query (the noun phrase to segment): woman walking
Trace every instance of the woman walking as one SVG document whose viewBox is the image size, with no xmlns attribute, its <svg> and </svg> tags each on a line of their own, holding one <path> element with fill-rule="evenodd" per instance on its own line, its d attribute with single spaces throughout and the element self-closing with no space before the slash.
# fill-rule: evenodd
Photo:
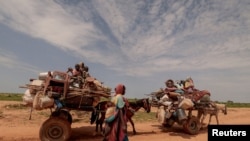
<svg viewBox="0 0 250 141">
<path fill-rule="evenodd" d="M 110 112 L 105 115 L 109 114 L 111 115 L 106 117 L 105 122 L 104 137 L 103 141 L 128 141 L 127 130 L 127 122 L 126 113 L 128 105 L 128 102 L 124 96 L 125 94 L 126 87 L 122 84 L 118 84 L 115 89 L 115 94 L 112 100 L 112 102 L 114 105 L 114 111 L 110 114 Z M 109 111 L 111 110 L 106 110 Z"/>
</svg>

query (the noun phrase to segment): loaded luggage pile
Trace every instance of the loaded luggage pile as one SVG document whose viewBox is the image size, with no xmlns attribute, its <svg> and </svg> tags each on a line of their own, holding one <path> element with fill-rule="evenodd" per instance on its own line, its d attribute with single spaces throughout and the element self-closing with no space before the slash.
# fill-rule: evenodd
<svg viewBox="0 0 250 141">
<path fill-rule="evenodd" d="M 71 133 L 71 129 L 72 117 L 69 110 L 92 111 L 96 110 L 95 107 L 100 101 L 102 97 L 109 98 L 111 95 L 111 88 L 108 87 L 99 82 L 98 80 L 93 77 L 87 77 L 81 85 L 77 83 L 76 79 L 71 75 L 66 72 L 56 71 L 51 72 L 49 71 L 44 73 L 40 73 L 37 79 L 30 79 L 30 83 L 24 86 L 20 86 L 20 88 L 25 88 L 26 90 L 23 97 L 23 100 L 25 104 L 33 109 L 37 110 L 41 110 L 49 108 L 51 109 L 51 114 L 49 118 L 42 124 L 39 135 L 41 140 L 68 140 Z"/>
<path fill-rule="evenodd" d="M 210 92 L 206 90 L 199 90 L 195 88 L 194 87 L 192 80 L 191 79 L 192 84 L 185 85 L 185 81 L 182 81 L 182 83 L 174 83 L 171 79 L 172 87 L 170 88 L 167 83 L 170 79 L 166 82 L 167 89 L 162 89 L 162 88 L 150 94 L 152 101 L 151 105 L 158 108 L 157 115 L 156 115 L 159 123 L 163 125 L 161 126 L 168 127 L 172 127 L 174 123 L 176 123 L 182 126 L 183 126 L 184 131 L 189 134 L 198 134 L 201 127 L 201 123 L 200 119 L 202 115 L 198 112 L 203 111 L 207 109 L 209 108 L 213 109 L 216 108 L 214 102 L 210 100 Z M 198 111 L 197 116 L 193 114 L 194 109 Z M 185 89 L 184 86 L 191 88 L 192 88 L 192 90 L 188 89 Z M 174 89 L 170 89 L 173 88 L 174 86 Z"/>
</svg>

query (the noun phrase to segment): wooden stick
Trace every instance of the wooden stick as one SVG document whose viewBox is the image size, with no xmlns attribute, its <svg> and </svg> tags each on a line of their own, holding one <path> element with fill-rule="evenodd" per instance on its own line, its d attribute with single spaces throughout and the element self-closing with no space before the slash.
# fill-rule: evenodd
<svg viewBox="0 0 250 141">
<path fill-rule="evenodd" d="M 33 107 L 31 107 L 30 112 L 29 120 L 31 120 L 32 110 L 33 112 Z"/>
</svg>

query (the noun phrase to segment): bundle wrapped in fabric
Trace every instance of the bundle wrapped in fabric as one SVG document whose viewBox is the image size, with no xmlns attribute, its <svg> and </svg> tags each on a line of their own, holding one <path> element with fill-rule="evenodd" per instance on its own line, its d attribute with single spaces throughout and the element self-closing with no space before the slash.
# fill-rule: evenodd
<svg viewBox="0 0 250 141">
<path fill-rule="evenodd" d="M 43 72 L 39 73 L 38 79 L 41 80 L 46 80 L 47 77 L 49 73 L 47 72 Z M 53 74 L 53 72 L 50 73 Z"/>
<path fill-rule="evenodd" d="M 96 78 L 92 77 L 87 77 L 85 81 L 85 83 L 87 83 L 86 87 L 87 85 L 91 90 L 100 91 L 101 91 L 107 94 L 111 94 L 111 88 L 104 85 L 98 80 Z"/>
<path fill-rule="evenodd" d="M 178 107 L 185 110 L 193 107 L 194 105 L 194 104 L 191 99 L 187 98 L 185 98 L 179 103 Z"/>
<path fill-rule="evenodd" d="M 30 89 L 26 89 L 26 90 L 22 98 L 25 105 L 29 106 L 33 105 L 33 103 L 35 95 L 34 95 L 30 93 Z"/>
<path fill-rule="evenodd" d="M 42 84 L 43 86 L 44 82 L 45 81 L 36 79 L 31 79 L 31 82 L 24 87 L 27 88 L 25 92 L 24 93 L 23 97 L 22 97 L 24 104 L 29 106 L 33 105 L 33 103 L 35 96 L 38 91 L 42 89 Z"/>
<path fill-rule="evenodd" d="M 165 116 L 166 110 L 165 112 L 164 106 L 160 106 L 157 112 L 157 119 L 160 124 L 163 124 L 165 120 Z"/>
<path fill-rule="evenodd" d="M 97 90 L 107 92 L 107 93 L 111 92 L 111 88 L 104 85 L 99 81 L 97 80 L 95 80 L 93 81 L 96 86 L 97 86 Z"/>
<path fill-rule="evenodd" d="M 54 99 L 49 97 L 48 95 L 43 95 L 43 91 L 39 91 L 39 93 L 38 91 L 34 98 L 33 104 L 33 108 L 37 110 L 42 110 L 48 108 L 50 108 L 54 106 Z"/>
<path fill-rule="evenodd" d="M 44 83 L 44 81 L 42 80 L 34 79 L 34 80 L 30 82 L 29 86 L 29 90 L 31 94 L 36 94 L 37 92 L 37 88 L 40 89 L 38 88 L 42 88 L 41 87 Z"/>
<path fill-rule="evenodd" d="M 113 105 L 112 107 L 108 107 L 105 114 L 105 119 L 109 118 L 110 116 L 114 115 L 115 111 L 115 107 Z"/>
<path fill-rule="evenodd" d="M 209 91 L 207 90 L 200 90 L 202 91 L 198 90 L 196 91 L 194 91 L 193 95 L 193 99 L 196 103 L 197 101 L 204 102 L 209 102 L 210 100 L 210 95 L 211 95 Z"/>
</svg>

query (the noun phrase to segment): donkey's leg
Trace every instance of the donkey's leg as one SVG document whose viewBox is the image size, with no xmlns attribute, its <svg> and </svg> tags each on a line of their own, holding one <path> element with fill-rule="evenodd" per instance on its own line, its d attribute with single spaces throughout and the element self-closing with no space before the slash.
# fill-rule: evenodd
<svg viewBox="0 0 250 141">
<path fill-rule="evenodd" d="M 100 133 L 101 135 L 105 135 L 102 133 L 104 133 L 103 129 L 103 125 L 104 121 L 105 120 L 99 119 L 99 123 Z M 98 133 L 99 133 L 99 132 L 98 131 Z"/>
<path fill-rule="evenodd" d="M 102 133 L 103 129 L 103 121 L 100 121 L 99 126 L 100 124 L 100 130 Z"/>
<path fill-rule="evenodd" d="M 201 110 L 198 110 L 197 113 L 197 117 L 200 123 L 200 127 L 198 128 L 201 128 L 202 127 L 201 118 L 203 114 Z M 191 117 L 191 115 L 188 116 Z"/>
<path fill-rule="evenodd" d="M 102 135 L 103 131 L 103 120 L 102 119 L 98 119 L 96 123 L 96 134 L 97 134 L 101 133 Z M 99 129 L 100 129 L 100 130 L 99 131 Z"/>
<path fill-rule="evenodd" d="M 204 110 L 203 115 L 203 116 L 201 120 L 201 128 L 204 128 L 204 119 L 206 118 L 207 114 Z"/>
<path fill-rule="evenodd" d="M 213 115 L 212 116 L 212 112 L 209 117 L 209 123 L 208 124 L 212 123 L 211 122 L 211 119 Z"/>
<path fill-rule="evenodd" d="M 95 129 L 95 133 L 94 131 L 93 136 L 97 135 L 98 131 L 98 127 L 99 123 L 98 125 L 98 119 L 96 120 Z"/>
<path fill-rule="evenodd" d="M 202 112 L 201 110 L 198 110 L 197 115 L 197 119 L 198 117 L 199 121 L 201 120 Z"/>
<path fill-rule="evenodd" d="M 93 136 L 96 136 L 98 131 L 98 125 L 96 120 L 95 131 L 93 132 Z"/>
<path fill-rule="evenodd" d="M 101 113 L 101 117 L 99 121 L 100 126 L 100 130 L 102 133 L 103 129 L 103 125 L 105 118 L 105 114 L 107 113 L 103 112 Z"/>
<path fill-rule="evenodd" d="M 219 125 L 218 115 L 218 111 L 215 115 L 216 121 L 217 121 L 217 125 Z"/>
<path fill-rule="evenodd" d="M 99 112 L 97 112 L 97 116 L 95 120 L 95 132 L 93 133 L 94 137 L 98 132 L 99 120 Z"/>
<path fill-rule="evenodd" d="M 128 118 L 130 123 L 131 123 L 133 130 L 133 134 L 136 134 L 136 132 L 133 120 L 131 119 L 133 118 Z"/>
</svg>

